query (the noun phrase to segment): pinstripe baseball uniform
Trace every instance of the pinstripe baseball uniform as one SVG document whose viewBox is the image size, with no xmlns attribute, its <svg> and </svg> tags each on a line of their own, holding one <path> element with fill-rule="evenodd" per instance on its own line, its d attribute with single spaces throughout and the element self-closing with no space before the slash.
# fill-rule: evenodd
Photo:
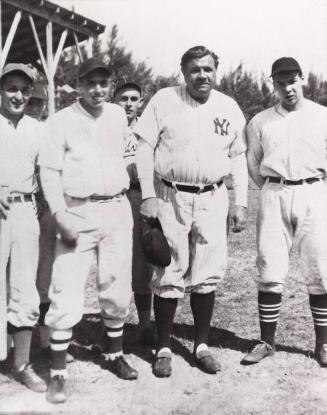
<svg viewBox="0 0 327 415">
<path fill-rule="evenodd" d="M 35 200 L 34 196 L 38 189 L 35 173 L 36 160 L 38 155 L 40 142 L 38 133 L 39 123 L 35 120 L 27 116 L 23 116 L 15 128 L 12 122 L 0 114 L 0 185 L 8 186 L 9 197 L 17 196 L 15 202 L 11 203 L 7 219 L 0 221 L 1 252 L 0 257 L 0 272 L 5 273 L 10 260 L 9 283 L 9 293 L 7 315 L 8 322 L 17 327 L 31 327 L 36 323 L 38 316 L 39 296 L 35 285 L 39 247 L 39 225 L 36 213 Z"/>
<path fill-rule="evenodd" d="M 161 297 L 176 298 L 182 297 L 185 291 L 205 294 L 214 291 L 217 283 L 224 276 L 226 265 L 226 219 L 228 211 L 228 197 L 226 188 L 222 181 L 225 176 L 230 173 L 233 160 L 244 159 L 245 143 L 243 132 L 245 120 L 237 104 L 230 98 L 212 89 L 209 99 L 204 103 L 196 102 L 188 93 L 185 86 L 161 89 L 151 100 L 142 115 L 135 128 L 135 132 L 154 149 L 155 188 L 159 203 L 159 218 L 171 249 L 172 259 L 171 265 L 165 268 L 154 267 L 153 285 L 154 293 Z M 236 194 L 236 204 L 246 206 L 247 175 L 246 166 L 242 164 L 241 180 L 235 184 Z M 212 190 L 196 194 L 177 190 L 176 184 L 189 186 L 196 185 L 201 187 L 213 185 Z M 149 197 L 143 193 L 143 198 Z"/>
<path fill-rule="evenodd" d="M 327 239 L 327 184 L 321 180 L 310 182 L 312 178 L 324 178 L 327 170 L 326 148 L 327 144 L 327 108 L 305 99 L 301 107 L 295 111 L 287 111 L 279 104 L 258 114 L 252 119 L 247 128 L 248 146 L 248 161 L 250 170 L 255 172 L 254 176 L 281 178 L 293 181 L 308 179 L 310 183 L 299 185 L 285 185 L 281 183 L 275 183 L 267 179 L 260 193 L 257 234 L 258 242 L 258 254 L 257 263 L 259 271 L 257 282 L 260 291 L 282 292 L 285 278 L 288 272 L 289 252 L 292 246 L 296 247 L 300 253 L 299 264 L 310 294 L 324 294 L 327 288 L 327 259 L 326 255 Z"/>
</svg>

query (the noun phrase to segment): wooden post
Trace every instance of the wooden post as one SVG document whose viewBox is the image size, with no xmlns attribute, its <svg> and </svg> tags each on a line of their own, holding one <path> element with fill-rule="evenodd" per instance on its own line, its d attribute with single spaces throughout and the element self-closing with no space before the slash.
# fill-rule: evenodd
<svg viewBox="0 0 327 415">
<path fill-rule="evenodd" d="M 53 40 L 52 23 L 53 22 L 49 21 L 46 26 L 46 33 L 47 55 L 47 65 L 49 77 L 48 82 L 48 94 L 49 116 L 52 116 L 55 112 L 55 97 L 54 78 L 55 72 L 54 74 L 53 55 Z"/>
<path fill-rule="evenodd" d="M 94 37 L 90 36 L 89 37 L 87 41 L 86 46 L 87 58 L 91 58 L 93 54 L 93 49 Z"/>
<path fill-rule="evenodd" d="M 12 23 L 7 37 L 3 48 L 1 52 L 0 61 L 0 74 L 2 71 L 3 67 L 5 63 L 11 46 L 19 23 L 22 15 L 22 11 L 17 11 L 14 18 Z"/>
<path fill-rule="evenodd" d="M 39 38 L 32 15 L 29 14 L 28 16 L 36 44 L 39 54 L 40 59 L 42 64 L 43 69 L 47 77 L 49 83 L 49 77 L 47 65 L 45 60 L 41 45 Z"/>
<path fill-rule="evenodd" d="M 66 29 L 62 32 L 61 36 L 56 52 L 54 59 L 53 67 L 54 73 L 55 73 L 60 57 L 61 54 L 67 37 L 68 31 L 68 29 Z"/>
<path fill-rule="evenodd" d="M 77 36 L 75 32 L 73 32 L 73 35 L 75 43 L 76 48 L 79 58 L 80 62 L 83 62 L 83 58 L 81 50 L 79 44 Z"/>
</svg>

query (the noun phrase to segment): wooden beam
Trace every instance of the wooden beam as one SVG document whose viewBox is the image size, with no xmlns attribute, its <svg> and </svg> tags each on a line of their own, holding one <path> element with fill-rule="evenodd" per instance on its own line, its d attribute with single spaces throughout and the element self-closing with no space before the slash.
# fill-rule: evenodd
<svg viewBox="0 0 327 415">
<path fill-rule="evenodd" d="M 2 1 L 15 7 L 20 10 L 23 10 L 35 16 L 38 16 L 48 21 L 52 22 L 70 30 L 80 33 L 87 37 L 90 36 L 103 33 L 105 26 L 102 25 L 92 20 L 88 19 L 78 14 L 74 13 L 74 19 L 70 19 L 72 12 L 61 7 L 57 13 L 58 5 L 55 4 L 49 1 L 43 1 L 38 4 L 30 0 L 2 0 Z M 82 24 L 86 20 L 88 24 Z"/>
<path fill-rule="evenodd" d="M 87 57 L 90 58 L 92 57 L 93 53 L 93 49 L 94 37 L 92 37 L 90 36 L 87 41 L 86 44 L 86 49 Z"/>
<path fill-rule="evenodd" d="M 30 15 L 28 15 L 31 26 L 36 44 L 38 51 L 39 55 L 42 65 L 44 71 L 49 82 L 49 75 L 47 65 L 44 56 L 39 38 L 35 25 L 34 21 L 33 16 L 29 14 Z"/>
<path fill-rule="evenodd" d="M 77 36 L 75 32 L 73 32 L 73 35 L 75 43 L 76 49 L 81 63 L 82 61 L 83 63 L 83 58 L 81 50 L 79 44 Z"/>
<path fill-rule="evenodd" d="M 22 11 L 17 11 L 14 18 L 12 23 L 8 34 L 0 57 L 0 74 L 2 71 L 3 67 L 5 63 L 11 46 L 19 23 L 22 15 Z"/>
<path fill-rule="evenodd" d="M 60 57 L 61 54 L 64 47 L 65 42 L 67 37 L 68 31 L 68 29 L 66 29 L 62 32 L 61 36 L 57 49 L 54 59 L 54 64 L 53 62 L 54 69 L 54 73 L 55 73 Z"/>
<path fill-rule="evenodd" d="M 49 21 L 46 26 L 46 33 L 47 55 L 47 65 L 49 77 L 48 80 L 48 98 L 49 112 L 49 116 L 50 116 L 54 115 L 55 111 L 55 100 L 54 77 L 53 54 L 53 44 L 52 27 L 52 23 L 53 22 Z"/>
</svg>

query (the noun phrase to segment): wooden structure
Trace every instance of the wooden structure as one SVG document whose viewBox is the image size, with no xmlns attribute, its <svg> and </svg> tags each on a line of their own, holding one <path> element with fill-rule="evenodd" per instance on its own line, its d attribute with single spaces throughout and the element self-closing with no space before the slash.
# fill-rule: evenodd
<svg viewBox="0 0 327 415">
<path fill-rule="evenodd" d="M 59 59 L 64 47 L 75 46 L 82 61 L 82 55 L 79 46 L 80 42 L 87 41 L 87 50 L 88 56 L 92 56 L 92 47 L 94 39 L 99 35 L 104 32 L 105 26 L 67 9 L 63 8 L 52 2 L 45 0 L 0 0 L 0 73 L 6 62 L 19 62 L 35 64 L 40 61 L 48 82 L 49 114 L 53 114 L 55 110 L 55 99 L 54 78 Z"/>
</svg>

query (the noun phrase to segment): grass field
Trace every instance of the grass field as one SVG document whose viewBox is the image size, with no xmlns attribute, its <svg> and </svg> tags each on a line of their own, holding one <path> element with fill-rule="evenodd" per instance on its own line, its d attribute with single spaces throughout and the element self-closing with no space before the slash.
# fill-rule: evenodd
<svg viewBox="0 0 327 415">
<path fill-rule="evenodd" d="M 306 290 L 297 269 L 296 254 L 292 254 L 288 281 L 286 286 L 277 334 L 277 352 L 274 357 L 265 359 L 258 366 L 240 366 L 243 354 L 250 349 L 259 336 L 256 298 L 257 294 L 253 276 L 256 272 L 255 263 L 255 217 L 257 205 L 257 191 L 249 190 L 249 216 L 247 230 L 241 234 L 231 234 L 229 238 L 229 266 L 225 280 L 217 289 L 216 302 L 212 325 L 210 344 L 214 353 L 222 363 L 222 371 L 216 375 L 206 375 L 194 367 L 191 356 L 193 329 L 188 297 L 181 301 L 177 311 L 173 335 L 173 375 L 168 379 L 156 379 L 151 372 L 152 351 L 140 348 L 136 342 L 136 316 L 134 304 L 132 304 L 125 335 L 125 350 L 129 360 L 139 372 L 139 379 L 133 383 L 119 380 L 105 368 L 103 360 L 91 353 L 90 346 L 97 336 L 101 328 L 94 291 L 94 282 L 91 278 L 87 288 L 86 307 L 89 312 L 75 331 L 75 340 L 71 351 L 77 360 L 70 366 L 69 399 L 65 405 L 54 406 L 46 403 L 44 395 L 36 395 L 9 379 L 4 369 L 0 375 L 0 413 L 35 414 L 130 414 L 134 415 L 245 414 L 299 414 L 318 415 L 327 414 L 327 369 L 320 368 L 312 356 L 314 344 L 314 334 Z M 40 371 L 47 377 L 46 367 Z"/>
</svg>

